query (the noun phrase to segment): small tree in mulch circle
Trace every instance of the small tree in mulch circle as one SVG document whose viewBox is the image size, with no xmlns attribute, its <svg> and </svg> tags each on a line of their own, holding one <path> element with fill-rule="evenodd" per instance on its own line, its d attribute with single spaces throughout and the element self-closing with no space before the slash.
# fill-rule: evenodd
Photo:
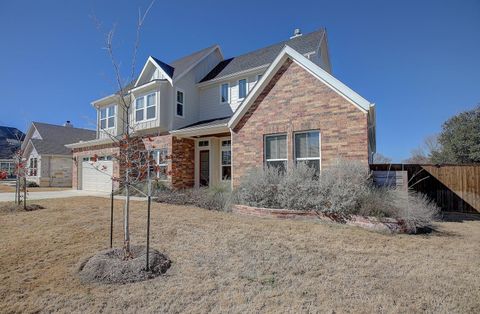
<svg viewBox="0 0 480 314">
<path fill-rule="evenodd" d="M 130 87 L 122 78 L 120 66 L 115 57 L 113 47 L 113 40 L 115 32 L 115 27 L 106 33 L 105 47 L 113 67 L 117 90 L 116 97 L 118 111 L 116 115 L 122 123 L 121 135 L 117 136 L 103 130 L 106 134 L 119 149 L 119 153 L 112 156 L 118 163 L 122 172 L 119 176 L 111 176 L 112 183 L 111 234 L 113 230 L 113 187 L 115 183 L 124 190 L 125 200 L 123 214 L 123 249 L 114 248 L 101 252 L 87 259 L 80 264 L 79 273 L 81 279 L 88 282 L 99 281 L 106 283 L 121 283 L 145 280 L 162 274 L 171 266 L 168 257 L 156 250 L 150 249 L 149 244 L 151 192 L 151 186 L 154 179 L 152 174 L 159 171 L 159 167 L 153 157 L 151 149 L 145 150 L 145 141 L 153 142 L 152 138 L 148 137 L 132 136 L 135 132 L 135 126 L 131 121 L 131 116 L 135 99 Z M 130 236 L 130 198 L 133 192 L 140 193 L 148 198 L 147 209 L 147 246 L 132 246 Z M 130 77 L 127 82 L 133 82 L 135 77 L 136 56 L 139 45 L 140 31 L 147 15 L 154 4 L 153 0 L 143 14 L 139 9 L 136 33 L 136 39 L 133 50 Z M 104 173 L 107 169 L 100 156 L 96 155 L 90 157 L 90 162 L 95 169 Z M 137 188 L 139 182 L 146 182 L 148 187 L 147 193 Z M 155 148 L 154 145 L 147 145 L 151 148 Z M 97 22 L 97 26 L 102 25 Z"/>
</svg>

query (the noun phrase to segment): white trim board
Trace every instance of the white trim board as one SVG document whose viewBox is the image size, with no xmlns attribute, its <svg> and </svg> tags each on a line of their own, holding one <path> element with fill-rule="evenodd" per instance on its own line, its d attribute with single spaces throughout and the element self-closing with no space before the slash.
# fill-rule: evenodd
<svg viewBox="0 0 480 314">
<path fill-rule="evenodd" d="M 365 113 L 368 112 L 372 104 L 340 81 L 307 58 L 296 51 L 292 48 L 286 45 L 268 68 L 262 77 L 257 83 L 234 113 L 228 124 L 228 128 L 234 128 L 254 102 L 261 92 L 288 58 L 292 59 L 297 64 L 306 70 L 318 79 L 331 88 L 348 101 Z"/>
</svg>

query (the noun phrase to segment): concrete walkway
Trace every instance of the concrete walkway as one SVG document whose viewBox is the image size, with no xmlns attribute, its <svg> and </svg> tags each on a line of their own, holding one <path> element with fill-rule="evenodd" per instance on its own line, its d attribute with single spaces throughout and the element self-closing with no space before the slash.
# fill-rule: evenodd
<svg viewBox="0 0 480 314">
<path fill-rule="evenodd" d="M 94 191 L 74 190 L 65 190 L 61 191 L 36 192 L 29 192 L 27 196 L 27 200 L 37 200 L 46 199 L 63 198 L 76 197 L 89 196 L 110 198 L 110 193 Z M 13 201 L 15 197 L 15 193 L 0 193 L 0 202 Z M 131 200 L 138 201 L 146 201 L 146 198 L 142 197 L 130 197 Z M 125 196 L 115 196 L 115 199 L 125 199 Z"/>
</svg>

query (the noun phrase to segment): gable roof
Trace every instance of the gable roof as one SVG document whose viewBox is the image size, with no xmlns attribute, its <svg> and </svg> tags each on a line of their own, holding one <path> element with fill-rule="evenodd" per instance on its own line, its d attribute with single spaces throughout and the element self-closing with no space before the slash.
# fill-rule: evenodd
<svg viewBox="0 0 480 314">
<path fill-rule="evenodd" d="M 78 142 L 82 140 L 91 140 L 96 138 L 96 131 L 92 130 L 71 127 L 67 127 L 38 122 L 32 122 L 32 125 L 38 132 L 41 135 L 42 139 L 31 138 L 29 139 L 39 154 L 58 155 L 71 155 L 71 150 L 64 145 Z"/>
<path fill-rule="evenodd" d="M 322 38 L 326 32 L 323 28 L 316 31 L 268 46 L 239 56 L 222 61 L 203 78 L 200 83 L 215 79 L 219 79 L 236 73 L 250 69 L 258 68 L 263 66 L 266 67 L 274 61 L 277 55 L 281 52 L 285 45 L 290 46 L 302 55 L 316 50 L 319 48 Z"/>
<path fill-rule="evenodd" d="M 152 56 L 149 57 L 137 79 L 135 81 L 135 86 L 137 86 L 139 82 L 149 63 L 151 62 L 166 76 L 168 81 L 172 82 L 173 80 L 177 80 L 181 77 L 193 67 L 215 50 L 220 49 L 218 45 L 212 45 L 212 46 L 202 49 L 191 54 L 178 59 L 174 61 L 169 64 L 158 59 Z"/>
<path fill-rule="evenodd" d="M 277 56 L 262 77 L 250 92 L 234 113 L 229 122 L 228 123 L 228 127 L 233 129 L 251 106 L 260 93 L 272 78 L 279 68 L 283 65 L 287 58 L 291 59 L 317 78 L 335 91 L 341 96 L 365 113 L 369 111 L 370 107 L 374 105 L 368 101 L 337 79 L 307 58 L 289 46 L 285 46 Z"/>
</svg>

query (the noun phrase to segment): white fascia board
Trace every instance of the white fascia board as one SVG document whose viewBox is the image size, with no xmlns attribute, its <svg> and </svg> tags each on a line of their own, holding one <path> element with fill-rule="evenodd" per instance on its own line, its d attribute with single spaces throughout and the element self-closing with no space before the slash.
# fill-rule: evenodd
<svg viewBox="0 0 480 314">
<path fill-rule="evenodd" d="M 137 87 L 139 83 L 139 82 L 147 68 L 150 63 L 160 71 L 166 78 L 170 83 L 171 84 L 173 84 L 172 79 L 155 61 L 151 56 L 149 56 L 141 72 L 136 81 L 134 86 Z"/>
<path fill-rule="evenodd" d="M 316 77 L 343 97 L 358 108 L 365 113 L 369 110 L 371 103 L 365 99 L 317 65 L 287 45 L 286 45 L 272 63 L 260 80 L 234 113 L 228 124 L 228 128 L 234 128 L 241 118 L 247 111 L 263 89 L 277 71 L 289 57 L 300 66 Z"/>
<path fill-rule="evenodd" d="M 168 81 L 167 80 L 159 79 L 158 80 L 154 80 L 145 84 L 141 85 L 130 90 L 129 93 L 133 93 L 134 94 L 138 92 L 142 92 L 151 89 L 151 88 L 160 86 L 160 83 L 164 83 Z"/>
<path fill-rule="evenodd" d="M 23 151 L 25 149 L 27 145 L 30 141 L 30 140 L 34 133 L 34 130 L 36 130 L 36 128 L 33 122 L 32 122 L 30 126 L 20 147 Z"/>
<path fill-rule="evenodd" d="M 229 81 L 239 77 L 251 74 L 259 71 L 268 68 L 270 64 L 264 64 L 264 65 L 237 72 L 224 76 L 200 83 L 197 83 L 196 86 L 200 88 L 215 84 L 224 81 Z"/>
<path fill-rule="evenodd" d="M 119 99 L 119 95 L 117 94 L 112 94 L 97 100 L 91 102 L 91 105 L 96 108 L 100 107 L 101 106 L 108 105 L 112 103 L 117 101 Z"/>
<path fill-rule="evenodd" d="M 195 127 L 177 130 L 170 131 L 169 133 L 178 137 L 189 137 L 200 136 L 216 134 L 221 133 L 228 133 L 229 129 L 226 123 L 218 125 L 213 125 L 201 127 Z"/>
<path fill-rule="evenodd" d="M 223 54 L 221 51 L 220 47 L 217 45 L 215 45 L 212 49 L 207 52 L 203 57 L 193 64 L 182 73 L 175 78 L 175 82 L 176 82 L 189 72 L 197 65 L 217 49 L 219 50 L 221 57 L 222 61 L 224 59 Z"/>
<path fill-rule="evenodd" d="M 82 141 L 75 143 L 63 145 L 66 147 L 69 148 L 81 148 L 91 146 L 100 145 L 109 143 L 113 143 L 114 141 L 112 138 L 108 137 L 107 138 L 101 139 L 97 139 L 86 141 Z"/>
</svg>

